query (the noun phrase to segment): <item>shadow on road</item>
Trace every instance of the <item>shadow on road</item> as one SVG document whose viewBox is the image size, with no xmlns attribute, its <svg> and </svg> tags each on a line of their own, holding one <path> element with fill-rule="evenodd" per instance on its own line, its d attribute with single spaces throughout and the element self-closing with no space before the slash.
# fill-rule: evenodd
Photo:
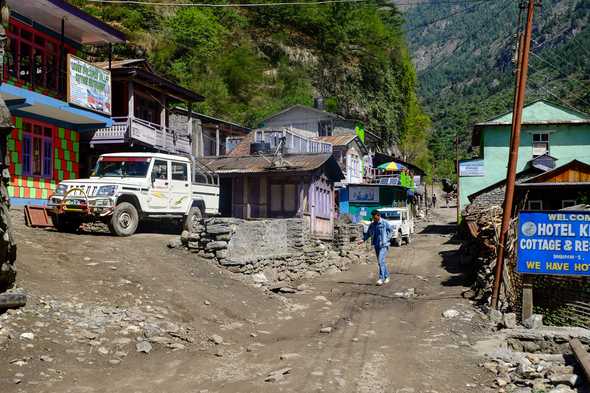
<svg viewBox="0 0 590 393">
<path fill-rule="evenodd" d="M 466 270 L 466 266 L 461 262 L 461 254 L 459 250 L 452 250 L 450 251 L 444 251 L 438 252 L 442 259 L 441 265 L 445 270 L 453 275 L 440 284 L 448 287 L 453 286 L 459 286 L 470 287 L 470 272 Z"/>
<path fill-rule="evenodd" d="M 425 227 L 420 233 L 421 234 L 434 234 L 445 235 L 454 234 L 456 231 L 456 224 L 452 223 L 448 223 L 450 224 L 432 224 Z"/>
</svg>

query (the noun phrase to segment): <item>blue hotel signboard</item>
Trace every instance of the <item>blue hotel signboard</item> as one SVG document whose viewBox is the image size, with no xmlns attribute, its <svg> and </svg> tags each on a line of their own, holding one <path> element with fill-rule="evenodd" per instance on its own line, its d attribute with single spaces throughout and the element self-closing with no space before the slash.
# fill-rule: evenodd
<svg viewBox="0 0 590 393">
<path fill-rule="evenodd" d="M 557 212 L 520 212 L 519 217 L 517 259 L 517 272 L 528 274 L 563 275 L 590 275 L 590 212 L 559 211 Z"/>
</svg>

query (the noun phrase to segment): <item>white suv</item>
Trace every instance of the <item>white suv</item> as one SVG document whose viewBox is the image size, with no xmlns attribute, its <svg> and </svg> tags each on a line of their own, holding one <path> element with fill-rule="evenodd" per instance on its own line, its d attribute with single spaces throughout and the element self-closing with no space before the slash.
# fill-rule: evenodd
<svg viewBox="0 0 590 393">
<path fill-rule="evenodd" d="M 410 209 L 406 207 L 394 207 L 390 208 L 382 208 L 378 209 L 382 218 L 388 221 L 392 226 L 394 231 L 391 242 L 398 247 L 402 245 L 402 240 L 409 244 L 411 241 L 411 236 L 415 233 L 413 216 Z"/>
<path fill-rule="evenodd" d="M 76 231 L 82 222 L 101 221 L 107 224 L 114 235 L 127 236 L 134 234 L 140 221 L 151 219 L 184 220 L 186 230 L 191 230 L 205 214 L 218 214 L 219 204 L 219 188 L 216 176 L 203 167 L 196 168 L 189 158 L 183 156 L 155 153 L 115 153 L 100 155 L 95 169 L 90 178 L 63 181 L 57 187 L 53 195 L 49 198 L 48 205 L 54 225 L 59 231 L 72 232 Z"/>
</svg>

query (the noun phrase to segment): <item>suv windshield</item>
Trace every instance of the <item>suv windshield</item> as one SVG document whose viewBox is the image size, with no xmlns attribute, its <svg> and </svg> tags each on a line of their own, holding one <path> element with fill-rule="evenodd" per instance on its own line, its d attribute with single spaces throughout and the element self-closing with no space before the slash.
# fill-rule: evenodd
<svg viewBox="0 0 590 393">
<path fill-rule="evenodd" d="M 132 177 L 143 178 L 147 176 L 150 163 L 148 158 L 142 159 L 119 157 L 107 157 L 109 158 L 99 160 L 94 172 L 94 176 L 101 177 Z"/>
<path fill-rule="evenodd" d="M 401 218 L 400 212 L 396 211 L 380 211 L 381 216 L 386 219 L 391 220 L 400 220 Z"/>
</svg>

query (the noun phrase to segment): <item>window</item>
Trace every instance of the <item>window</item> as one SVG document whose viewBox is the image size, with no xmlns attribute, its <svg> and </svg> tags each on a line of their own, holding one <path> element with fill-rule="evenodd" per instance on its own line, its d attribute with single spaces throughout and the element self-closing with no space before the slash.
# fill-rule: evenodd
<svg viewBox="0 0 590 393">
<path fill-rule="evenodd" d="M 168 166 L 167 161 L 157 160 L 155 160 L 154 165 L 152 171 L 152 179 L 168 180 Z"/>
<path fill-rule="evenodd" d="M 533 139 L 533 156 L 540 156 L 544 154 L 549 153 L 549 133 L 535 133 L 532 135 Z"/>
<path fill-rule="evenodd" d="M 188 171 L 187 164 L 185 163 L 172 162 L 172 180 L 183 181 L 187 181 L 188 179 Z"/>
<path fill-rule="evenodd" d="M 531 200 L 529 201 L 528 202 L 528 210 L 537 211 L 543 210 L 543 201 L 541 200 Z"/>
<path fill-rule="evenodd" d="M 52 163 L 53 161 L 53 137 L 54 127 L 48 126 L 41 123 L 27 121 L 23 121 L 23 128 L 22 165 L 23 175 L 51 178 L 53 171 Z"/>
<path fill-rule="evenodd" d="M 332 120 L 320 120 L 318 123 L 318 135 L 321 136 L 331 136 L 333 131 L 334 125 Z"/>
<path fill-rule="evenodd" d="M 576 200 L 562 200 L 562 208 L 566 208 L 568 207 L 575 206 L 576 204 Z"/>
<path fill-rule="evenodd" d="M 61 46 L 59 40 L 37 31 L 31 27 L 18 21 L 11 19 L 9 29 L 7 33 L 10 40 L 10 52 L 6 64 L 5 75 L 12 77 L 32 85 L 32 86 L 46 88 L 56 92 L 60 91 L 58 84 L 60 71 L 66 73 L 63 70 L 65 60 L 61 61 L 62 56 L 60 56 Z M 73 53 L 73 49 L 64 44 L 65 51 Z"/>
</svg>

